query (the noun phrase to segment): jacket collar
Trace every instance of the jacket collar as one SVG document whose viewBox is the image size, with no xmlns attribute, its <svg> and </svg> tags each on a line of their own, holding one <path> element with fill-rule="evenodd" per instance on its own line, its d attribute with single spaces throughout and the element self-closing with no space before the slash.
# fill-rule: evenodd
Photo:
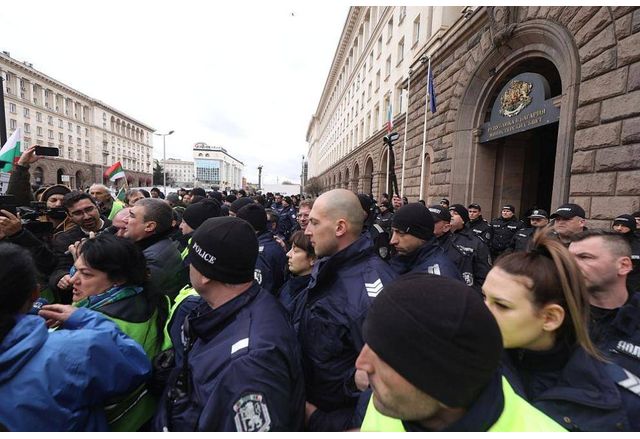
<svg viewBox="0 0 640 439">
<path fill-rule="evenodd" d="M 154 244 L 167 238 L 171 230 L 161 234 L 154 234 L 148 237 L 138 241 L 136 243 L 140 248 L 141 250 L 145 250 Z"/>
<path fill-rule="evenodd" d="M 404 255 L 397 255 L 392 258 L 390 262 L 391 267 L 396 271 L 403 274 L 411 270 L 419 262 L 433 255 L 439 247 L 435 237 L 433 237 L 428 240 L 420 247 L 411 253 Z"/>
<path fill-rule="evenodd" d="M 351 266 L 370 256 L 373 252 L 370 240 L 367 235 L 360 235 L 359 238 L 346 248 L 331 256 L 323 257 L 316 262 L 309 285 L 310 290 L 318 284 L 322 283 L 327 277 L 334 277 L 337 269 L 346 266 Z"/>
<path fill-rule="evenodd" d="M 240 312 L 246 306 L 253 301 L 261 290 L 261 286 L 254 281 L 252 285 L 242 293 L 216 309 L 212 309 L 209 304 L 205 302 L 201 304 L 192 311 L 188 318 L 189 322 L 190 331 L 199 338 L 208 341 L 212 339 L 227 326 L 227 322 Z"/>
</svg>

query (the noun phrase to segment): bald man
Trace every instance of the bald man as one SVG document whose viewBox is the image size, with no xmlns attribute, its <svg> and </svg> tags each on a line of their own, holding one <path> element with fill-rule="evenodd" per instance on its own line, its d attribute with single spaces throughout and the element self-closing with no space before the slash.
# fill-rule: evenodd
<svg viewBox="0 0 640 439">
<path fill-rule="evenodd" d="M 118 200 L 113 198 L 108 188 L 102 184 L 93 184 L 89 190 L 90 195 L 94 197 L 98 202 L 100 209 L 102 215 L 110 220 L 114 218 L 117 213 L 125 207 L 123 203 Z"/>
<path fill-rule="evenodd" d="M 298 297 L 294 318 L 302 348 L 307 400 L 306 409 L 306 427 L 308 431 L 342 431 L 360 427 L 361 420 L 355 414 L 362 386 L 360 378 L 356 387 L 355 360 L 363 346 L 362 324 L 372 302 L 386 284 L 395 278 L 395 274 L 387 264 L 376 255 L 368 234 L 361 235 L 365 215 L 358 198 L 354 193 L 344 189 L 336 189 L 321 195 L 314 203 L 305 233 L 310 239 L 318 258 L 308 286 Z"/>
</svg>

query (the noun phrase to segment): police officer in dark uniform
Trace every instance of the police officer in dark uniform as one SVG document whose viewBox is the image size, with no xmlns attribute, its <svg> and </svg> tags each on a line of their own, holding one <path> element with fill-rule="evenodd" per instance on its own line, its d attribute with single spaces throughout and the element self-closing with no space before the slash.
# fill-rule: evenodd
<svg viewBox="0 0 640 439">
<path fill-rule="evenodd" d="M 361 192 L 358 196 L 361 206 L 366 215 L 362 230 L 362 234 L 368 236 L 372 243 L 375 253 L 383 260 L 388 261 L 395 253 L 395 249 L 390 243 L 391 236 L 390 233 L 390 224 L 388 230 L 376 221 L 380 216 L 374 199 Z M 391 211 L 391 217 L 394 215 Z"/>
<path fill-rule="evenodd" d="M 510 251 L 525 251 L 535 232 L 547 226 L 549 222 L 548 213 L 542 209 L 534 209 L 528 217 L 532 227 L 520 229 L 515 234 L 509 246 Z"/>
<path fill-rule="evenodd" d="M 274 238 L 273 234 L 267 229 L 267 219 L 264 207 L 256 203 L 250 203 L 240 209 L 237 213 L 237 217 L 246 220 L 254 229 L 258 239 L 258 256 L 254 273 L 255 280 L 266 290 L 276 295 L 285 281 L 285 269 L 287 262 L 286 252 Z"/>
<path fill-rule="evenodd" d="M 382 201 L 379 206 L 379 214 L 375 218 L 375 223 L 384 229 L 390 236 L 391 234 L 391 224 L 394 214 L 394 210 L 390 205 L 388 201 Z"/>
<path fill-rule="evenodd" d="M 492 238 L 490 244 L 490 248 L 492 260 L 496 260 L 497 257 L 507 249 L 511 241 L 517 230 L 524 228 L 524 223 L 516 218 L 515 213 L 515 206 L 506 204 L 502 207 L 501 216 L 492 220 L 490 224 L 492 228 Z"/>
<path fill-rule="evenodd" d="M 491 231 L 492 229 L 488 222 L 484 219 L 482 215 L 481 207 L 478 203 L 473 203 L 468 206 L 469 220 L 466 226 L 488 246 L 491 240 Z"/>
<path fill-rule="evenodd" d="M 613 222 L 612 228 L 626 239 L 631 249 L 631 260 L 634 268 L 627 278 L 627 285 L 630 291 L 640 291 L 640 238 L 636 233 L 637 229 L 635 219 L 632 215 L 624 214 L 615 218 Z"/>
<path fill-rule="evenodd" d="M 463 280 L 457 268 L 438 244 L 433 234 L 434 222 L 430 211 L 422 204 L 417 202 L 407 204 L 399 209 L 394 216 L 392 226 L 393 233 L 391 243 L 395 247 L 397 255 L 392 258 L 390 262 L 391 267 L 400 275 L 413 272 L 434 274 L 448 277 L 458 280 Z"/>
<path fill-rule="evenodd" d="M 253 280 L 255 263 L 258 255 L 258 241 L 252 228 L 245 220 L 232 217 L 220 217 L 206 220 L 194 234 L 189 248 L 190 274 L 191 283 L 203 300 L 186 318 L 183 325 L 184 352 L 181 362 L 172 371 L 154 422 L 154 430 L 162 431 L 298 431 L 302 428 L 304 413 L 304 388 L 299 347 L 287 313 L 274 296 L 263 289 Z"/>
<path fill-rule="evenodd" d="M 283 237 L 285 241 L 288 241 L 292 230 L 297 222 L 296 219 L 297 213 L 296 209 L 293 205 L 292 198 L 286 195 L 283 199 L 282 204 L 283 207 L 279 213 L 278 230 L 278 235 Z"/>
<path fill-rule="evenodd" d="M 448 257 L 454 264 L 462 276 L 464 282 L 470 286 L 474 285 L 473 266 L 473 252 L 467 247 L 463 245 L 456 245 L 453 233 L 451 231 L 451 215 L 448 209 L 440 205 L 434 205 L 428 208 L 432 215 L 434 222 L 434 233 L 438 243 Z"/>
<path fill-rule="evenodd" d="M 453 204 L 449 209 L 451 217 L 451 231 L 453 234 L 453 241 L 460 251 L 472 254 L 473 267 L 472 276 L 473 274 L 472 284 L 465 279 L 468 285 L 481 292 L 481 288 L 491 267 L 491 261 L 489 249 L 485 243 L 479 238 L 466 226 L 469 221 L 469 217 L 467 209 L 462 204 Z"/>
</svg>

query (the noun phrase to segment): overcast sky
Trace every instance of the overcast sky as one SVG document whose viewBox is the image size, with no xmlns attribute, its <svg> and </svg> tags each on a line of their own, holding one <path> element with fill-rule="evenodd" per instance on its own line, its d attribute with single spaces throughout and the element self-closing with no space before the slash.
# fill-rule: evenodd
<svg viewBox="0 0 640 439">
<path fill-rule="evenodd" d="M 336 2 L 222 2 L 186 0 L 174 1 L 128 1 L 114 0 L 98 2 L 60 0 L 50 1 L 20 0 L 1 3 L 0 50 L 8 51 L 15 60 L 32 62 L 34 68 L 162 132 L 175 131 L 167 140 L 167 157 L 191 160 L 191 147 L 196 141 L 225 147 L 231 155 L 244 162 L 247 181 L 257 182 L 257 165 L 263 164 L 263 183 L 273 183 L 287 179 L 299 183 L 302 156 L 307 154 L 306 133 L 311 117 L 316 109 L 349 9 L 347 4 Z M 162 138 L 154 136 L 154 157 L 162 159 Z"/>
</svg>

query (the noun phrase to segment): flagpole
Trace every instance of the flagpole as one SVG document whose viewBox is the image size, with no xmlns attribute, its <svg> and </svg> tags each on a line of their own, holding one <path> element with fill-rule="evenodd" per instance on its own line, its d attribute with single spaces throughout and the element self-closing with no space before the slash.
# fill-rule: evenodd
<svg viewBox="0 0 640 439">
<path fill-rule="evenodd" d="M 391 148 L 389 145 L 385 144 L 385 148 L 387 148 L 387 153 L 386 176 L 386 182 L 385 186 L 384 193 L 388 193 L 391 198 L 393 195 L 389 193 L 389 183 L 390 161 L 390 155 L 389 151 Z M 389 98 L 388 120 L 387 123 L 387 133 L 388 135 L 392 132 L 391 121 L 393 116 L 392 113 L 391 95 Z"/>
<path fill-rule="evenodd" d="M 400 196 L 404 198 L 404 188 L 405 166 L 405 162 L 407 142 L 408 119 L 410 94 L 411 76 L 412 72 L 409 68 L 409 73 L 407 93 L 407 104 L 405 118 L 405 128 L 403 149 L 402 164 L 401 190 Z"/>
<path fill-rule="evenodd" d="M 431 72 L 430 60 L 430 56 L 427 55 L 428 62 L 427 79 L 427 84 L 425 96 L 425 110 L 423 130 L 423 141 L 422 145 L 421 166 L 421 171 L 420 192 L 419 199 L 424 200 L 424 178 L 425 164 L 426 144 L 427 122 L 427 118 L 429 98 L 429 80 Z"/>
</svg>

